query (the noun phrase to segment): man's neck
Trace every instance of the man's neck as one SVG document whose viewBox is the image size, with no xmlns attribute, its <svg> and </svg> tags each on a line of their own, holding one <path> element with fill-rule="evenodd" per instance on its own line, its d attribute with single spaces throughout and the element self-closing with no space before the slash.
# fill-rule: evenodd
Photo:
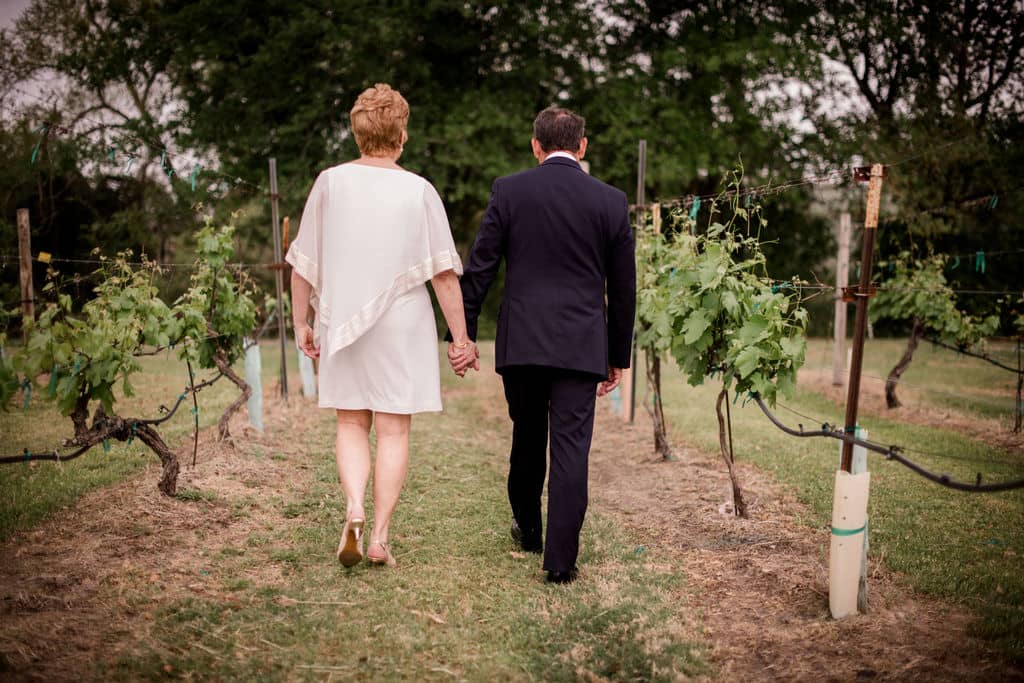
<svg viewBox="0 0 1024 683">
<path fill-rule="evenodd" d="M 578 158 L 573 154 L 567 151 L 558 150 L 550 153 L 545 157 L 544 161 L 554 158 L 558 157 L 570 159 L 578 163 Z"/>
</svg>

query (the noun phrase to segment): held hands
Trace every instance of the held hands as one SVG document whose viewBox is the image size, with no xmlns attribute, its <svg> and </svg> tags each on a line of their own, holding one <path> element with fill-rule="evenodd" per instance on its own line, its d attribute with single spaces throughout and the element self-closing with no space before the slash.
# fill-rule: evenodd
<svg viewBox="0 0 1024 683">
<path fill-rule="evenodd" d="M 452 342 L 449 343 L 447 353 L 450 364 L 454 373 L 460 377 L 464 377 L 470 367 L 479 372 L 479 351 L 475 342 L 468 340 L 459 344 Z"/>
<path fill-rule="evenodd" d="M 598 384 L 597 395 L 599 397 L 603 396 L 609 393 L 619 385 L 622 379 L 623 369 L 610 367 L 608 373 L 608 379 Z"/>
<path fill-rule="evenodd" d="M 307 323 L 299 323 L 294 325 L 295 336 L 297 344 L 302 352 L 311 359 L 317 359 L 320 354 L 320 348 L 314 345 L 314 334 L 312 329 Z"/>
</svg>

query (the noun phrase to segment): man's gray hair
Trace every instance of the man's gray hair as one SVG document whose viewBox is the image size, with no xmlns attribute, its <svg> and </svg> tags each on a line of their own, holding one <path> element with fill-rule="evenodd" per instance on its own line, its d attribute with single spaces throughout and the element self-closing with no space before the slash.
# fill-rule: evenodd
<svg viewBox="0 0 1024 683">
<path fill-rule="evenodd" d="M 585 122 L 584 118 L 567 109 L 553 106 L 545 109 L 538 114 L 534 121 L 534 136 L 538 141 L 543 151 L 549 153 L 556 151 L 562 151 L 577 152 L 585 133 Z"/>
</svg>

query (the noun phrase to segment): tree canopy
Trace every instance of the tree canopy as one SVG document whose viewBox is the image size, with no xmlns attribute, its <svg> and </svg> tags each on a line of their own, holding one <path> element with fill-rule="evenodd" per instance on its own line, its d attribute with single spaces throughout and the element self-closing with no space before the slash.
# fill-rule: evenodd
<svg viewBox="0 0 1024 683">
<path fill-rule="evenodd" d="M 59 142 L 78 158 L 79 196 L 110 197 L 113 206 L 61 227 L 68 234 L 84 225 L 108 247 L 145 250 L 159 260 L 188 260 L 182 229 L 196 227 L 195 204 L 223 213 L 246 206 L 236 236 L 252 257 L 265 260 L 268 247 L 267 159 L 277 157 L 283 215 L 297 216 L 316 172 L 358 155 L 349 131 L 348 112 L 359 92 L 376 82 L 389 82 L 409 100 L 413 114 L 402 164 L 434 182 L 446 203 L 458 243 L 468 248 L 495 177 L 533 164 L 528 143 L 535 112 L 553 103 L 570 107 L 586 117 L 592 173 L 635 197 L 638 139 L 648 140 L 646 197 L 657 202 L 713 194 L 739 161 L 749 185 L 776 184 L 822 170 L 878 161 L 894 165 L 886 184 L 881 235 L 883 251 L 1024 251 L 1011 219 L 1022 198 L 1015 176 L 1021 165 L 1023 13 L 1012 0 L 879 2 L 663 2 L 659 0 L 579 0 L 476 3 L 434 0 L 419 3 L 315 0 L 34 0 L 14 28 L 2 33 L 8 49 L 0 57 L 0 86 L 14 93 L 46 83 L 39 101 L 23 100 L 22 118 L 4 112 L 2 135 L 19 140 L 15 185 L 30 195 L 33 211 L 42 213 L 40 169 L 24 163 L 35 125 L 49 119 L 70 131 Z M 768 270 L 783 278 L 822 273 L 832 249 L 829 202 L 806 184 L 772 195 L 763 202 Z M 1007 288 L 1019 288 L 1020 266 L 1000 271 Z M 197 192 L 183 175 L 198 163 L 205 169 Z M 244 192 L 229 192 L 235 177 L 251 183 Z M 0 223 L 14 223 L 9 206 Z"/>
</svg>

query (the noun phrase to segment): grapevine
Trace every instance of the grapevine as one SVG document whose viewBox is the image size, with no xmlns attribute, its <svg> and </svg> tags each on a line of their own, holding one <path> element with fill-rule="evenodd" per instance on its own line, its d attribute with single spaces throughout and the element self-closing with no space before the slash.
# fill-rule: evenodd
<svg viewBox="0 0 1024 683">
<path fill-rule="evenodd" d="M 921 339 L 930 335 L 947 344 L 963 349 L 974 347 L 996 331 L 1000 322 L 998 314 L 980 318 L 970 315 L 957 308 L 955 292 L 947 281 L 943 272 L 948 260 L 944 255 L 933 255 L 923 259 L 911 259 L 907 252 L 903 252 L 891 264 L 893 274 L 872 304 L 870 314 L 873 322 L 885 319 L 911 322 L 911 331 L 907 347 L 903 355 L 888 375 L 885 390 L 887 406 L 892 409 L 902 405 L 896 394 L 897 383 L 911 362 L 915 351 Z"/>
<path fill-rule="evenodd" d="M 657 359 L 668 351 L 693 386 L 702 385 L 706 379 L 718 376 L 723 384 L 716 405 L 720 428 L 720 446 L 733 483 L 734 513 L 745 517 L 746 508 L 734 466 L 733 454 L 726 438 L 723 404 L 730 392 L 758 396 L 773 406 L 778 395 L 791 396 L 795 388 L 797 371 L 804 361 L 807 312 L 800 306 L 799 283 L 778 286 L 769 278 L 757 233 L 764 222 L 759 207 L 740 207 L 738 191 L 727 194 L 728 221 L 717 221 L 719 201 L 712 204 L 712 222 L 705 232 L 697 233 L 694 217 L 675 209 L 664 232 L 657 233 L 643 225 L 637 239 L 638 283 L 638 320 L 637 343 Z M 739 171 L 733 175 L 731 186 L 738 189 L 741 177 Z"/>
<path fill-rule="evenodd" d="M 244 352 L 245 338 L 253 334 L 256 324 L 255 286 L 244 271 L 229 266 L 235 251 L 232 242 L 234 228 L 230 225 L 217 228 L 208 222 L 197 234 L 196 260 L 190 289 L 175 302 L 175 314 L 180 319 L 184 336 L 191 342 L 182 345 L 179 355 L 182 360 L 196 363 L 203 369 L 216 368 L 240 389 L 241 395 L 225 410 L 219 421 L 218 430 L 221 440 L 229 437 L 229 420 L 251 395 L 252 388 L 231 368 Z"/>
<path fill-rule="evenodd" d="M 63 291 L 60 273 L 50 268 L 43 293 L 53 298 L 43 308 L 37 321 L 27 323 L 28 342 L 16 353 L 4 375 L 11 369 L 21 374 L 27 387 L 35 385 L 40 377 L 47 377 L 47 385 L 43 394 L 54 400 L 61 414 L 70 418 L 74 426 L 74 436 L 64 444 L 83 451 L 110 439 L 130 442 L 136 437 L 157 454 L 164 469 L 157 487 L 166 495 L 174 495 L 179 467 L 177 457 L 163 440 L 156 428 L 159 421 L 119 416 L 114 411 L 114 389 L 119 383 L 124 397 L 135 395 L 130 378 L 141 369 L 137 356 L 145 346 L 165 347 L 180 334 L 180 322 L 158 295 L 154 281 L 160 270 L 155 264 L 144 260 L 141 268 L 130 265 L 131 252 L 126 250 L 113 259 L 100 258 L 104 262 L 95 274 L 102 281 L 94 288 L 95 297 L 86 303 L 78 315 L 73 314 L 71 296 Z M 5 389 L 3 397 L 10 398 Z"/>
</svg>

